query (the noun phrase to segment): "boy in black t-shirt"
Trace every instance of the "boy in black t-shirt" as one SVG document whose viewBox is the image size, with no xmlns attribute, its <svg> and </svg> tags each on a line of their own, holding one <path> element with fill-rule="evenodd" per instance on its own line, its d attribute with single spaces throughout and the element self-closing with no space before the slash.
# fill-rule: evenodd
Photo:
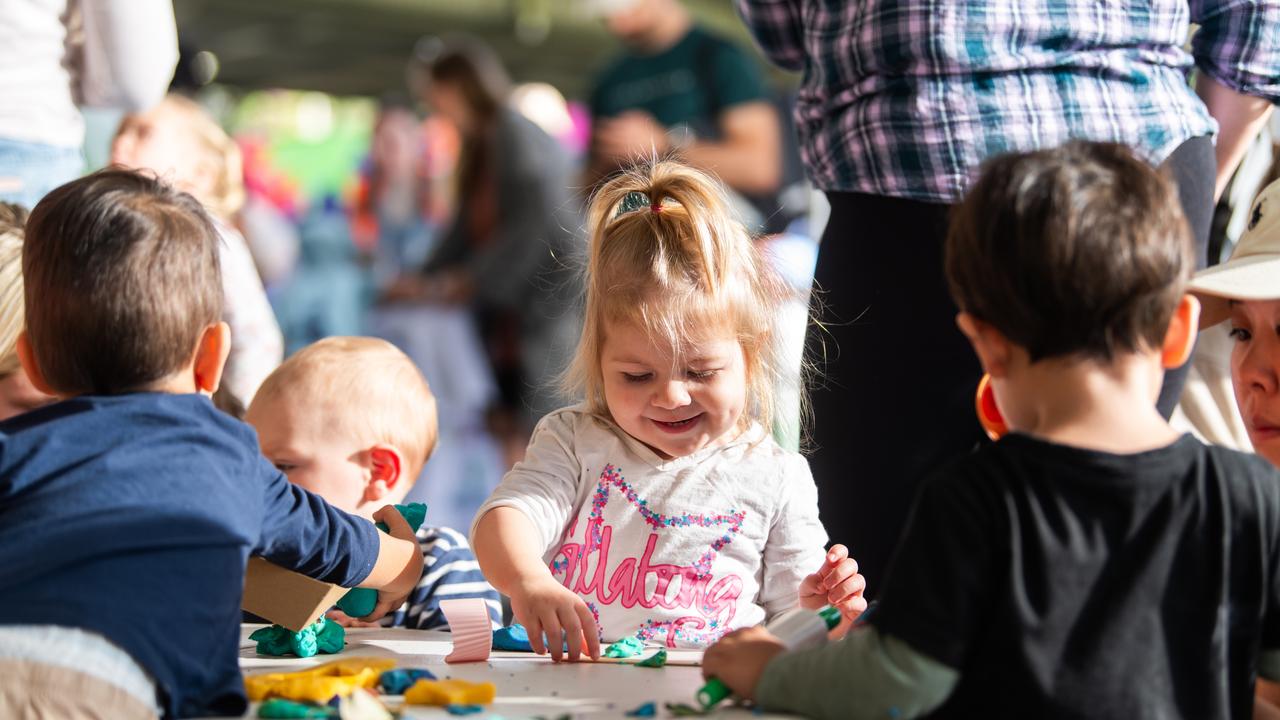
<svg viewBox="0 0 1280 720">
<path fill-rule="evenodd" d="M 819 717 L 948 717 L 1237 718 L 1251 715 L 1255 674 L 1280 679 L 1280 475 L 1259 458 L 1204 445 L 1171 429 L 1154 408 L 1164 369 L 1184 363 L 1194 340 L 1199 306 L 1183 292 L 1191 269 L 1187 230 L 1173 186 L 1120 145 L 1074 142 L 1059 148 L 993 159 L 953 216 L 945 266 L 963 329 L 987 371 L 1011 434 L 942 471 L 923 487 L 872 619 L 841 642 L 789 654 L 774 637 L 759 627 L 731 634 L 705 654 L 704 672 L 765 707 Z"/>
</svg>

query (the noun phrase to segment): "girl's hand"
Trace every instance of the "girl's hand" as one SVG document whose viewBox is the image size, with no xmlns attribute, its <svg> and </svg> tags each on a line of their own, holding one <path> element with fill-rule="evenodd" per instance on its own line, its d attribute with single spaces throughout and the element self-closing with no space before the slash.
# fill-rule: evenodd
<svg viewBox="0 0 1280 720">
<path fill-rule="evenodd" d="M 702 671 L 704 678 L 717 678 L 741 698 L 752 700 L 760 678 L 769 662 L 787 649 L 782 642 L 762 627 L 757 626 L 728 633 L 718 642 L 707 649 L 703 656 Z"/>
<path fill-rule="evenodd" d="M 849 556 L 846 546 L 836 544 L 829 550 L 822 567 L 816 572 L 805 577 L 799 588 L 799 604 L 806 609 L 818 609 L 827 604 L 837 607 L 846 620 L 845 626 L 864 612 L 868 605 L 863 595 L 866 585 L 865 578 L 858 573 L 858 566 L 855 560 Z"/>
<path fill-rule="evenodd" d="M 563 645 L 567 645 L 567 660 L 576 661 L 581 654 L 587 654 L 593 660 L 599 659 L 600 653 L 598 630 L 594 618 L 583 600 L 551 577 L 549 573 L 544 577 L 538 577 L 521 583 L 511 597 L 512 610 L 517 621 L 525 626 L 533 652 L 541 654 L 549 651 L 554 662 L 560 662 L 564 651 Z"/>
</svg>

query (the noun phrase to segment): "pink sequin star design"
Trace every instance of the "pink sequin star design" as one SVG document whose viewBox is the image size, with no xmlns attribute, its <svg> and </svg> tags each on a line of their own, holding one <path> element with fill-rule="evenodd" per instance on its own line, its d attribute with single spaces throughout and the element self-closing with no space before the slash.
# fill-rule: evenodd
<svg viewBox="0 0 1280 720">
<path fill-rule="evenodd" d="M 622 494 L 652 529 L 659 530 L 698 527 L 724 531 L 697 560 L 687 567 L 694 573 L 686 576 L 690 582 L 710 581 L 712 567 L 720 551 L 740 533 L 746 513 L 732 509 L 728 513 L 706 515 L 686 513 L 669 515 L 655 511 L 649 507 L 647 499 L 641 497 L 617 467 L 608 464 L 601 473 L 592 499 L 582 557 L 601 552 L 605 542 L 603 513 L 614 490 Z M 715 641 L 730 629 L 715 619 L 718 609 L 711 606 L 709 597 L 704 595 L 700 609 L 703 620 L 691 620 L 650 619 L 641 624 L 635 635 L 644 641 L 660 641 L 664 639 L 674 648 L 676 640 L 696 646 L 705 646 Z M 553 571 L 567 572 L 569 564 L 568 557 L 562 556 L 551 563 Z M 592 613 L 597 609 L 591 604 Z"/>
<path fill-rule="evenodd" d="M 587 553 L 598 551 L 602 542 L 602 523 L 593 521 L 602 520 L 603 511 L 608 502 L 611 487 L 616 487 L 637 510 L 649 525 L 655 529 L 678 528 L 693 526 L 708 528 L 725 527 L 725 533 L 713 542 L 708 550 L 692 566 L 698 573 L 697 579 L 709 578 L 712 565 L 720 550 L 731 542 L 734 536 L 740 532 L 746 512 L 730 510 L 728 514 L 712 515 L 695 515 L 688 513 L 677 515 L 667 515 L 650 510 L 647 499 L 642 498 L 614 465 L 608 463 L 602 471 L 592 502 L 592 509 L 589 515 L 589 533 Z"/>
</svg>

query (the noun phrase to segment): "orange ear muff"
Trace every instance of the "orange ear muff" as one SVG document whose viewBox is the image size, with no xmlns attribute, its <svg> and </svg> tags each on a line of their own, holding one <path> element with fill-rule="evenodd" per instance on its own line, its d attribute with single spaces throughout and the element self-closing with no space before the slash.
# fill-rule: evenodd
<svg viewBox="0 0 1280 720">
<path fill-rule="evenodd" d="M 978 385 L 975 400 L 975 407 L 978 418 L 984 430 L 992 440 L 997 440 L 1009 432 L 1009 428 L 999 409 L 988 374 L 984 374 Z"/>
</svg>

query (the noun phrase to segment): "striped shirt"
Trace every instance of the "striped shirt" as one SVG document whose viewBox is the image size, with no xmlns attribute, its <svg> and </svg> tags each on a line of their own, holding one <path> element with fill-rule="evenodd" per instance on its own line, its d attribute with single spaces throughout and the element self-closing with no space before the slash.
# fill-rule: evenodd
<svg viewBox="0 0 1280 720">
<path fill-rule="evenodd" d="M 1186 80 L 1192 66 L 1235 91 L 1280 101 L 1280 0 L 1148 0 L 1142 3 L 1084 0 L 737 0 L 737 7 L 765 54 L 777 65 L 803 73 L 795 114 L 804 161 L 814 182 L 824 190 L 868 193 L 937 202 L 956 202 L 983 159 L 1002 152 L 1055 146 L 1071 138 L 1124 142 L 1157 164 L 1189 138 L 1213 134 L 1217 126 Z M 1199 25 L 1188 50 L 1183 49 L 1193 22 Z"/>
<path fill-rule="evenodd" d="M 488 608 L 494 630 L 502 626 L 502 607 L 498 593 L 483 577 L 477 561 L 464 535 L 450 528 L 422 526 L 416 534 L 423 553 L 424 566 L 422 578 L 403 606 L 383 619 L 382 624 L 388 627 L 404 627 L 416 629 L 447 629 L 447 622 L 439 606 L 441 600 L 467 598 L 483 598 Z"/>
</svg>

